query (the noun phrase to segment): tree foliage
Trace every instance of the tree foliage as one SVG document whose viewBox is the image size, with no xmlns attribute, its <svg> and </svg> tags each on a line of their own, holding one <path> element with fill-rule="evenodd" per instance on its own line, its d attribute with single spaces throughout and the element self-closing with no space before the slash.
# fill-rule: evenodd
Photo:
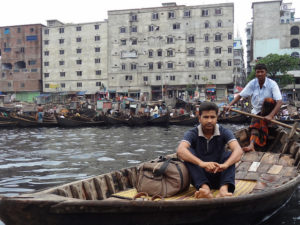
<svg viewBox="0 0 300 225">
<path fill-rule="evenodd" d="M 290 84 L 294 82 L 294 78 L 293 76 L 288 74 L 287 72 L 291 70 L 293 70 L 299 67 L 299 58 L 296 58 L 286 54 L 285 55 L 271 54 L 270 54 L 265 57 L 257 61 L 256 64 L 265 64 L 268 70 L 269 78 L 270 78 L 277 81 L 280 87 L 284 87 L 285 85 Z M 253 69 L 252 71 L 247 78 L 247 82 L 248 82 L 254 78 L 255 78 L 255 72 Z"/>
</svg>

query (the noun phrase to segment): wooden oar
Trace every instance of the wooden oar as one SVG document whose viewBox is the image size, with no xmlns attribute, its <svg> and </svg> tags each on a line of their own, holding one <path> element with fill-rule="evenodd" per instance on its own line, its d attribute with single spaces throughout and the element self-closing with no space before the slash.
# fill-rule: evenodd
<svg viewBox="0 0 300 225">
<path fill-rule="evenodd" d="M 234 112 L 242 114 L 248 116 L 259 119 L 262 119 L 263 121 L 264 117 L 257 115 L 249 113 L 234 109 L 231 108 L 230 110 Z M 270 122 L 274 123 L 275 124 L 279 125 L 283 127 L 293 129 L 293 126 L 291 126 L 287 124 L 280 122 L 276 120 L 271 120 Z M 296 128 L 298 129 L 296 130 L 300 132 L 300 128 Z"/>
</svg>

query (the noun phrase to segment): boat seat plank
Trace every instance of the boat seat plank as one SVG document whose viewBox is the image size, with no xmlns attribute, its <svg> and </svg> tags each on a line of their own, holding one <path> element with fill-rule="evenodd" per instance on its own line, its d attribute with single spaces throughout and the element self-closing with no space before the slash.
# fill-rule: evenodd
<svg viewBox="0 0 300 225">
<path fill-rule="evenodd" d="M 244 154 L 242 158 L 242 161 L 253 162 L 255 161 L 258 162 L 260 161 L 264 154 L 263 152 L 259 152 L 255 151 L 253 152 L 249 152 Z"/>
<path fill-rule="evenodd" d="M 238 167 L 237 166 L 237 171 L 248 171 L 252 163 L 253 162 L 247 162 L 243 161 L 243 163 L 242 161 Z"/>
<path fill-rule="evenodd" d="M 264 154 L 261 160 L 262 163 L 271 164 L 278 164 L 279 156 L 279 154 L 273 154 L 268 152 Z"/>
<path fill-rule="evenodd" d="M 86 198 L 85 193 L 84 195 L 83 189 L 82 182 L 78 182 L 80 183 L 77 183 L 70 185 L 70 187 L 72 194 L 73 198 L 81 199 L 85 200 Z"/>
<path fill-rule="evenodd" d="M 297 169 L 294 167 L 285 167 L 281 170 L 280 175 L 281 175 L 285 177 L 296 177 L 297 175 Z"/>
<path fill-rule="evenodd" d="M 245 171 L 237 171 L 235 175 L 236 180 L 237 179 L 240 179 L 241 180 L 245 178 L 247 174 L 247 171 L 243 170 Z"/>
<path fill-rule="evenodd" d="M 115 184 L 113 180 L 113 173 L 109 173 L 111 174 L 105 174 L 104 177 L 106 181 L 107 189 L 108 187 L 109 195 L 107 197 L 114 193 L 116 193 L 115 186 Z"/>
<path fill-rule="evenodd" d="M 264 163 L 261 162 L 259 168 L 258 166 L 257 172 L 261 174 L 262 173 L 267 173 L 267 172 L 271 167 L 273 165 Z"/>
<path fill-rule="evenodd" d="M 94 178 L 93 179 L 94 183 L 98 197 L 98 198 L 96 199 L 101 200 L 105 199 L 110 196 L 110 194 L 108 188 L 106 184 L 106 178 L 105 180 L 104 176 L 99 176 Z"/>
<path fill-rule="evenodd" d="M 268 171 L 267 173 L 270 174 L 279 174 L 283 167 L 282 165 L 273 165 Z"/>
<path fill-rule="evenodd" d="M 291 156 L 289 155 L 282 155 L 279 159 L 278 164 L 284 166 L 293 166 L 295 162 L 295 159 L 291 158 Z"/>
<path fill-rule="evenodd" d="M 244 178 L 242 179 L 249 180 L 256 180 L 254 181 L 259 180 L 259 174 L 255 172 L 248 172 Z"/>
<path fill-rule="evenodd" d="M 248 168 L 248 172 L 256 172 L 259 166 L 260 166 L 260 162 L 252 162 L 252 163 L 249 169 Z"/>
<path fill-rule="evenodd" d="M 98 196 L 97 195 L 96 189 L 94 184 L 93 179 L 88 179 L 90 180 L 86 180 L 82 182 L 83 184 L 84 192 L 87 200 L 97 200 Z"/>
</svg>

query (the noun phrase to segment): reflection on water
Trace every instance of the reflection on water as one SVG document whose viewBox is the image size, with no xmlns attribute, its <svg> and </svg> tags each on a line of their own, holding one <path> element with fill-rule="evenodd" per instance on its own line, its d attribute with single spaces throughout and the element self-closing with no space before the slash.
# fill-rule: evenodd
<svg viewBox="0 0 300 225">
<path fill-rule="evenodd" d="M 10 196 L 61 184 L 108 172 L 114 170 L 138 164 L 143 161 L 155 158 L 160 155 L 163 155 L 175 152 L 176 148 L 184 133 L 189 127 L 171 126 L 167 128 L 161 127 L 146 127 L 132 128 L 124 126 L 125 127 L 100 127 L 71 129 L 53 128 L 19 129 L 2 129 L 0 139 L 1 144 L 0 149 L 1 156 L 0 159 L 0 194 Z M 262 225 L 267 225 L 269 221 L 273 222 L 269 224 L 300 224 L 300 217 L 299 213 L 300 209 L 300 191 L 298 187 L 298 190 L 287 206 L 276 215 Z M 242 126 L 228 125 L 231 129 L 236 130 Z"/>
</svg>

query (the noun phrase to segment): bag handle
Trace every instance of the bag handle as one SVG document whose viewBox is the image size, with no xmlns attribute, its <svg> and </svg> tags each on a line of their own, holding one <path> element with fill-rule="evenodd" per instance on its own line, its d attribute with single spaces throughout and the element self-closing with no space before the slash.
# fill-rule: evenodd
<svg viewBox="0 0 300 225">
<path fill-rule="evenodd" d="M 173 158 L 170 158 L 166 160 L 159 169 L 155 170 L 155 167 L 153 171 L 153 172 L 155 176 L 161 176 L 163 173 L 164 175 L 164 173 L 167 168 L 169 164 L 172 159 Z"/>
</svg>

